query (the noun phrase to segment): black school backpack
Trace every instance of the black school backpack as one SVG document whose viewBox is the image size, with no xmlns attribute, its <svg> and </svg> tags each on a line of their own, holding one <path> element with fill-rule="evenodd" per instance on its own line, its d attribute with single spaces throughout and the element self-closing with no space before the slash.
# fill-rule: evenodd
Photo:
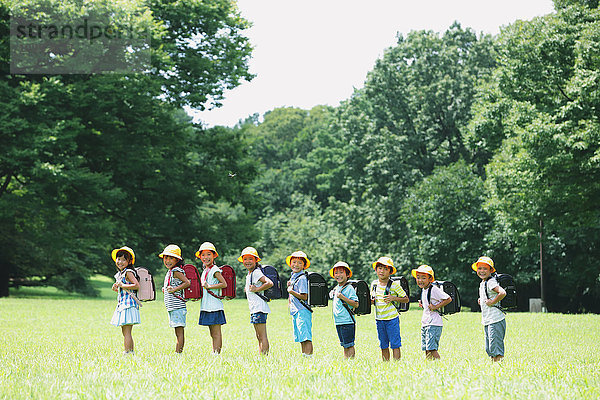
<svg viewBox="0 0 600 400">
<path fill-rule="evenodd" d="M 255 292 L 259 297 L 265 301 L 268 302 L 274 299 L 280 299 L 282 296 L 281 284 L 278 272 L 273 266 L 266 265 L 262 265 L 258 264 L 257 266 L 262 273 L 273 282 L 273 286 L 267 289 L 262 292 Z M 253 273 L 250 276 L 250 285 L 254 285 L 253 278 Z"/>
<path fill-rule="evenodd" d="M 447 315 L 454 314 L 460 312 L 461 308 L 461 304 L 459 292 L 455 284 L 449 281 L 434 281 L 431 285 L 435 285 L 441 289 L 452 298 L 451 302 L 438 310 L 441 315 Z M 431 297 L 431 292 L 432 288 L 430 286 L 427 292 L 427 300 L 429 304 Z"/>
<path fill-rule="evenodd" d="M 494 273 L 491 277 L 495 277 L 498 283 L 506 292 L 506 296 L 502 299 L 497 307 L 504 311 L 516 310 L 517 306 L 517 292 L 515 283 L 513 278 L 511 275 L 503 273 Z M 488 299 L 490 298 L 488 293 L 487 280 L 485 282 L 485 292 Z"/>
<path fill-rule="evenodd" d="M 359 315 L 365 315 L 371 313 L 371 295 L 368 284 L 362 280 L 352 280 L 348 282 L 354 287 L 354 288 L 358 297 L 358 301 L 359 303 L 358 307 L 354 310 L 354 314 Z"/>
</svg>

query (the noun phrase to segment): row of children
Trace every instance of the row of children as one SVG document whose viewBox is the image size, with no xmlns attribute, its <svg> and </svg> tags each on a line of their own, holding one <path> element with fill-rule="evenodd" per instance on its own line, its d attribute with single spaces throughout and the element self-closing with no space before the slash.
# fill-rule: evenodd
<svg viewBox="0 0 600 400">
<path fill-rule="evenodd" d="M 394 303 L 409 303 L 409 298 L 399 282 L 390 278 L 398 271 L 390 257 L 380 257 L 372 266 L 377 276 L 371 287 L 371 301 L 376 311 L 376 327 L 383 361 L 401 358 L 401 340 L 398 313 Z M 479 290 L 479 303 L 481 307 L 486 351 L 493 361 L 500 361 L 504 355 L 504 338 L 506 327 L 504 314 L 496 305 L 507 294 L 492 275 L 495 271 L 493 260 L 488 257 L 480 257 L 471 267 L 482 280 Z M 227 284 L 219 268 L 213 263 L 219 255 L 213 243 L 204 242 L 194 255 L 202 261 L 203 267 L 200 281 L 203 292 L 199 323 L 209 327 L 214 353 L 220 353 L 222 345 L 221 325 L 226 323 L 222 298 L 212 291 L 225 288 Z M 118 270 L 113 290 L 118 292 L 118 302 L 111 323 L 122 328 L 125 354 L 133 353 L 132 325 L 140 323 L 139 305 L 133 292 L 140 287 L 134 271 L 135 255 L 131 248 L 125 246 L 112 251 L 112 257 Z M 294 340 L 300 343 L 303 356 L 311 357 L 313 352 L 312 337 L 312 311 L 308 305 L 308 280 L 304 271 L 310 267 L 310 261 L 304 252 L 297 251 L 286 257 L 286 263 L 291 269 L 292 273 L 287 285 L 289 297 L 289 310 L 292 317 Z M 422 265 L 410 272 L 422 290 L 419 306 L 423 308 L 421 335 L 422 349 L 428 359 L 440 359 L 438 350 L 443 324 L 440 309 L 451 302 L 452 298 L 437 286 L 432 284 L 435 279 L 433 269 L 427 265 Z M 168 314 L 170 327 L 174 328 L 176 337 L 175 352 L 183 352 L 187 310 L 183 292 L 191 283 L 182 268 L 183 260 L 180 247 L 170 244 L 159 255 L 167 269 L 163 286 L 164 299 Z M 244 288 L 250 311 L 250 321 L 254 327 L 260 352 L 265 355 L 270 351 L 266 327 L 267 317 L 270 311 L 267 298 L 260 294 L 275 284 L 258 268 L 261 258 L 254 247 L 245 247 L 238 259 L 248 271 Z M 348 281 L 353 272 L 347 263 L 340 261 L 330 269 L 329 274 L 338 284 L 332 291 L 333 301 L 333 318 L 345 358 L 354 358 L 356 325 L 352 310 L 358 308 L 358 295 Z"/>
</svg>

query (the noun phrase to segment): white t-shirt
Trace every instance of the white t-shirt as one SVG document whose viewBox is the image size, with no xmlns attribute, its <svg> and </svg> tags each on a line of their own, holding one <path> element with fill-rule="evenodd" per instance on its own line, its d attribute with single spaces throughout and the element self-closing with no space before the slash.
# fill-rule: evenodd
<svg viewBox="0 0 600 400">
<path fill-rule="evenodd" d="M 441 314 L 437 311 L 431 311 L 429 308 L 429 303 L 427 299 L 427 294 L 430 288 L 422 289 L 421 300 L 423 307 L 423 313 L 421 322 L 423 326 L 443 326 L 443 320 Z M 450 297 L 450 296 L 437 286 L 432 284 L 431 287 L 431 304 L 436 305 L 440 303 L 444 300 Z"/>
<path fill-rule="evenodd" d="M 264 283 L 260 280 L 264 275 L 260 268 L 256 267 L 251 273 L 247 274 L 246 278 L 245 291 L 247 295 L 248 303 L 251 314 L 259 312 L 268 313 L 271 311 L 266 301 L 261 298 L 254 292 L 249 292 L 249 287 L 251 283 L 257 287 L 261 287 Z M 262 290 L 260 293 L 263 294 Z"/>
<path fill-rule="evenodd" d="M 212 312 L 217 311 L 224 310 L 223 304 L 221 300 L 208 293 L 206 288 L 204 288 L 204 285 L 207 281 L 209 285 L 214 285 L 219 283 L 219 280 L 214 276 L 216 272 L 223 272 L 220 268 L 214 265 L 210 269 L 204 268 L 204 269 L 201 275 L 201 283 L 203 287 L 203 296 L 201 302 L 201 311 L 205 311 Z M 211 289 L 211 291 L 217 295 L 222 295 L 222 289 Z"/>
<path fill-rule="evenodd" d="M 491 307 L 486 305 L 485 303 L 488 299 L 488 296 L 486 296 L 485 289 L 486 285 L 484 280 L 482 280 L 479 287 L 479 301 L 482 312 L 482 325 L 486 326 L 499 321 L 505 319 L 505 314 L 495 305 L 500 305 L 497 303 Z M 492 277 L 487 280 L 487 288 L 488 294 L 490 299 L 494 299 L 497 294 L 493 289 L 499 286 L 499 285 L 495 277 Z"/>
</svg>

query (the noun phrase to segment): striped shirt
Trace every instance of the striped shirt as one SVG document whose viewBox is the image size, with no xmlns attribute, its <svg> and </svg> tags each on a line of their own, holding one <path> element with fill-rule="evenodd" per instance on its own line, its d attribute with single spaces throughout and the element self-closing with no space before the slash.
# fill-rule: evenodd
<svg viewBox="0 0 600 400">
<path fill-rule="evenodd" d="M 121 311 L 131 307 L 134 307 L 139 310 L 139 306 L 130 293 L 136 293 L 133 291 L 124 289 L 120 287 L 118 294 L 118 298 L 117 311 Z M 132 284 L 126 278 L 126 272 L 130 272 L 134 273 L 132 269 L 125 269 L 115 274 L 115 278 L 124 284 Z"/>
<path fill-rule="evenodd" d="M 376 289 L 371 294 L 375 299 L 376 320 L 391 320 L 398 317 L 398 313 L 392 302 L 386 304 L 383 299 L 386 287 L 386 285 L 381 286 L 378 279 L 372 282 L 371 287 Z M 392 284 L 390 288 L 390 295 L 400 297 L 405 297 L 406 295 L 405 291 L 403 290 L 399 281 L 392 281 Z"/>
<path fill-rule="evenodd" d="M 178 309 L 186 308 L 186 304 L 184 300 L 180 299 L 184 297 L 183 289 L 173 293 L 169 293 L 165 290 L 167 286 L 176 287 L 182 284 L 183 282 L 175 276 L 175 272 L 179 272 L 185 275 L 185 273 L 183 269 L 179 267 L 175 267 L 166 272 L 163 287 L 164 296 L 164 300 L 167 311 L 172 311 Z"/>
</svg>

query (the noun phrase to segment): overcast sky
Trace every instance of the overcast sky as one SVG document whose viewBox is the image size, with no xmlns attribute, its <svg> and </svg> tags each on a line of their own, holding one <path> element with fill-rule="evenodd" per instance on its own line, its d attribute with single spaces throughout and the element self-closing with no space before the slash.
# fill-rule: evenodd
<svg viewBox="0 0 600 400">
<path fill-rule="evenodd" d="M 242 16 L 254 24 L 246 33 L 254 47 L 249 71 L 257 75 L 251 82 L 245 82 L 236 89 L 226 92 L 222 107 L 202 112 L 188 111 L 195 119 L 209 127 L 217 125 L 234 126 L 239 120 L 255 113 L 262 114 L 277 107 L 291 106 L 307 109 L 320 104 L 335 106 L 352 95 L 354 88 L 362 87 L 368 71 L 372 70 L 375 61 L 383 55 L 384 49 L 394 45 L 398 33 L 405 35 L 412 30 L 431 30 L 442 33 L 456 20 L 465 28 L 469 27 L 478 32 L 498 34 L 500 27 L 518 20 L 527 20 L 553 12 L 552 0 L 351 0 L 237 0 Z"/>
</svg>

